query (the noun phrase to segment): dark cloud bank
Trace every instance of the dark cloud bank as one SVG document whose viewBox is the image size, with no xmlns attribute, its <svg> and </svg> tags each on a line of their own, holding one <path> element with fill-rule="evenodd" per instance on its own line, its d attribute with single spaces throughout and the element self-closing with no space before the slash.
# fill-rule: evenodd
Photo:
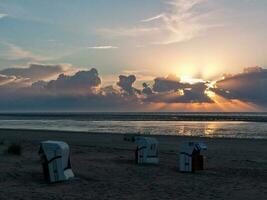
<svg viewBox="0 0 267 200">
<path fill-rule="evenodd" d="M 217 88 L 213 90 L 215 92 L 225 97 L 225 98 L 234 99 L 238 99 L 247 102 L 252 102 L 256 104 L 258 104 L 267 105 L 267 69 L 265 69 L 258 67 L 251 67 L 253 68 L 249 68 L 245 69 L 243 73 L 228 77 L 222 80 L 217 82 Z"/>
<path fill-rule="evenodd" d="M 182 83 L 179 78 L 173 75 L 155 78 L 153 84 L 143 83 L 143 88 L 135 88 L 136 76 L 134 75 L 127 76 L 123 75 L 119 76 L 117 82 L 112 86 L 101 86 L 101 79 L 96 69 L 84 71 L 78 71 L 74 74 L 68 75 L 69 66 L 59 65 L 49 65 L 33 64 L 26 68 L 11 68 L 0 71 L 0 111 L 100 111 L 149 111 L 155 103 L 163 103 L 167 104 L 178 103 L 196 103 L 200 105 L 204 103 L 214 104 L 213 98 L 208 96 L 207 91 L 212 91 L 221 96 L 229 100 L 236 99 L 265 107 L 267 100 L 267 70 L 258 67 L 245 69 L 243 73 L 226 77 L 216 83 L 216 87 L 210 88 L 208 83 L 203 82 L 192 84 L 186 83 Z"/>
</svg>

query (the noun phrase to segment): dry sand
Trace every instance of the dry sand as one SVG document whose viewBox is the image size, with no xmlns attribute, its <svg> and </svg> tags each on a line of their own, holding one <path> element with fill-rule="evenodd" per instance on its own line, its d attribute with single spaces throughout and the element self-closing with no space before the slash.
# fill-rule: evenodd
<svg viewBox="0 0 267 200">
<path fill-rule="evenodd" d="M 0 142 L 5 143 L 0 145 L 1 152 L 0 157 L 0 199 L 87 199 L 101 200 L 108 199 L 150 199 L 180 199 L 196 199 L 200 200 L 213 199 L 248 199 L 267 200 L 267 140 L 227 139 L 214 139 L 162 136 L 157 136 L 160 143 L 160 166 L 138 166 L 134 164 L 134 150 L 136 146 L 132 143 L 123 141 L 123 135 L 56 132 L 50 131 L 0 130 Z M 47 140 L 62 140 L 68 142 L 71 147 L 71 155 L 73 170 L 78 179 L 71 181 L 49 185 L 44 180 L 38 154 L 39 145 L 40 141 Z M 207 143 L 209 149 L 206 153 L 205 170 L 194 174 L 185 174 L 178 171 L 179 146 L 184 140 L 203 141 Z M 12 142 L 20 142 L 23 148 L 22 156 L 9 155 L 5 153 L 6 145 Z"/>
</svg>

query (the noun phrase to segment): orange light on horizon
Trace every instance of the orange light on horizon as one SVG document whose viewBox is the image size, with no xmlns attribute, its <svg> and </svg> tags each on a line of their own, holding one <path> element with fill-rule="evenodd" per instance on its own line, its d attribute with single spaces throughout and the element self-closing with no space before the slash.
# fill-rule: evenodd
<svg viewBox="0 0 267 200">
<path fill-rule="evenodd" d="M 214 92 L 207 89 L 205 92 L 209 98 L 211 98 L 216 105 L 223 111 L 226 112 L 237 111 L 259 111 L 259 108 L 255 105 L 251 103 L 244 102 L 240 100 L 236 99 L 227 99 L 219 95 Z"/>
<path fill-rule="evenodd" d="M 210 103 L 151 103 L 149 109 L 155 111 L 171 111 L 192 112 L 245 112 L 243 111 L 250 112 L 255 112 L 260 111 L 260 109 L 257 105 L 250 103 L 244 102 L 240 100 L 236 99 L 227 99 L 209 90 L 205 91 L 205 92 L 209 98 L 214 102 Z"/>
</svg>

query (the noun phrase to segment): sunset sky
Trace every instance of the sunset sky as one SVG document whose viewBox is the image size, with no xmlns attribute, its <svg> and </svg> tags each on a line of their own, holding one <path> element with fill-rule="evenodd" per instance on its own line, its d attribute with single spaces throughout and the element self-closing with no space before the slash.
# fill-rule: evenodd
<svg viewBox="0 0 267 200">
<path fill-rule="evenodd" d="M 267 87 L 267 70 L 263 68 L 267 65 L 267 0 L 261 0 L 77 0 L 0 0 L 0 89 L 1 95 L 0 110 L 78 110 L 111 111 L 115 110 L 174 111 L 264 111 L 267 107 L 267 96 L 264 91 Z"/>
</svg>

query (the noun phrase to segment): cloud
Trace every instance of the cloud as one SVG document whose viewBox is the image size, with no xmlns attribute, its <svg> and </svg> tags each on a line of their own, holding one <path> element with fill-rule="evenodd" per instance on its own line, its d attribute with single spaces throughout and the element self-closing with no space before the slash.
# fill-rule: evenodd
<svg viewBox="0 0 267 200">
<path fill-rule="evenodd" d="M 8 16 L 8 15 L 4 13 L 0 13 L 0 19 Z"/>
<path fill-rule="evenodd" d="M 115 88 L 111 85 L 110 86 L 106 86 L 106 87 L 100 89 L 100 94 L 104 95 L 105 96 L 118 96 L 120 95 L 120 91 Z"/>
<path fill-rule="evenodd" d="M 69 75 L 69 76 L 62 74 L 55 80 L 46 82 L 44 81 L 38 81 L 32 84 L 31 86 L 15 90 L 5 90 L 0 87 L 0 110 L 5 110 L 8 108 L 14 110 L 54 110 L 80 110 L 103 111 L 116 110 L 118 111 L 128 109 L 137 109 L 140 104 L 137 97 L 134 95 L 127 95 L 119 90 L 116 89 L 112 86 L 101 88 L 101 80 L 96 69 L 92 69 L 87 71 L 80 71 L 73 75 Z M 128 87 L 125 84 L 124 90 Z M 132 77 L 128 78 L 132 80 Z"/>
<path fill-rule="evenodd" d="M 238 106 L 235 102 L 241 103 L 244 105 L 251 102 L 264 107 L 267 101 L 267 96 L 265 91 L 267 87 L 267 69 L 257 68 L 248 68 L 242 73 L 227 77 L 223 80 L 218 81 L 212 89 L 210 84 L 205 82 L 189 83 L 181 82 L 180 78 L 173 75 L 155 78 L 153 84 L 143 83 L 143 88 L 139 89 L 134 86 L 136 79 L 136 75 L 120 75 L 117 84 L 104 87 L 100 86 L 102 81 L 96 69 L 84 70 L 79 71 L 72 75 L 61 74 L 56 78 L 52 80 L 41 80 L 47 76 L 41 75 L 39 80 L 32 84 L 32 77 L 37 78 L 32 71 L 36 71 L 35 67 L 28 67 L 26 71 L 14 71 L 17 73 L 10 73 L 7 75 L 0 74 L 0 111 L 4 110 L 45 111 L 65 110 L 88 111 L 107 111 L 152 110 L 159 107 L 156 105 L 164 105 L 163 110 L 169 106 L 176 105 L 180 105 L 179 108 L 184 108 L 185 105 L 198 105 L 198 108 L 206 108 L 207 105 L 217 105 L 218 101 L 208 94 L 210 90 L 219 96 L 223 97 L 223 105 L 229 105 L 233 108 Z M 40 66 L 46 70 L 48 66 L 41 65 L 37 67 L 38 71 Z M 56 74 L 61 70 L 60 66 L 56 71 L 51 71 Z M 222 107 L 213 106 L 217 111 Z M 244 110 L 250 107 L 240 106 Z M 29 73 L 31 78 L 27 78 Z M 185 107 L 190 110 L 190 106 Z M 56 67 L 61 65 L 52 65 Z"/>
<path fill-rule="evenodd" d="M 174 75 L 170 75 L 165 78 L 163 77 L 156 78 L 154 81 L 153 90 L 157 92 L 164 92 L 175 91 L 184 87 L 184 84 L 180 82 L 180 79 Z"/>
<path fill-rule="evenodd" d="M 94 69 L 92 69 L 88 71 L 80 71 L 75 74 L 72 76 L 65 75 L 63 74 L 59 75 L 57 79 L 55 80 L 49 81 L 45 87 L 47 90 L 52 91 L 56 93 L 62 94 L 82 94 L 93 93 L 97 87 L 101 85 L 101 80 L 96 69 L 92 68 Z"/>
<path fill-rule="evenodd" d="M 213 102 L 211 98 L 207 96 L 206 91 L 208 88 L 207 84 L 202 82 L 197 83 L 193 84 L 186 83 L 182 83 L 179 78 L 174 75 L 170 75 L 165 78 L 156 78 L 154 81 L 153 90 L 155 93 L 150 94 L 146 100 L 147 101 L 155 102 L 174 103 L 209 103 Z M 146 86 L 143 87 L 147 88 Z"/>
<path fill-rule="evenodd" d="M 29 67 L 19 68 L 9 68 L 1 70 L 0 69 L 0 74 L 8 76 L 20 77 L 29 79 L 33 82 L 40 80 L 48 80 L 54 78 L 59 75 L 59 74 L 69 72 L 67 71 L 71 70 L 71 66 L 67 64 L 50 65 L 36 64 L 30 64 Z"/>
<path fill-rule="evenodd" d="M 129 95 L 133 95 L 140 94 L 140 91 L 137 89 L 133 87 L 133 85 L 136 80 L 136 79 L 135 75 L 123 76 L 125 75 L 120 75 L 119 78 L 119 82 L 118 80 L 117 84 L 122 90 L 125 94 Z"/>
<path fill-rule="evenodd" d="M 51 60 L 52 58 L 35 54 L 16 45 L 8 43 L 3 43 L 8 47 L 7 54 L 6 52 L 4 56 L 2 56 L 2 59 L 10 61 L 14 61 L 23 60 L 27 62 L 38 62 Z"/>
<path fill-rule="evenodd" d="M 88 49 L 92 49 L 101 50 L 114 49 L 118 49 L 118 47 L 114 46 L 94 46 L 92 47 L 88 47 Z"/>
<path fill-rule="evenodd" d="M 2 86 L 9 83 L 14 81 L 15 79 L 16 81 L 16 77 L 14 76 L 8 76 L 0 74 L 0 86 Z"/>
<path fill-rule="evenodd" d="M 162 19 L 164 16 L 164 14 L 158 14 L 160 15 L 156 15 L 156 16 L 141 20 L 141 22 L 150 22 L 155 20 Z"/>
<path fill-rule="evenodd" d="M 172 8 L 167 12 L 142 20 L 142 22 L 148 22 L 161 21 L 160 25 L 162 30 L 165 30 L 165 35 L 169 35 L 161 40 L 154 42 L 156 44 L 168 44 L 186 41 L 196 37 L 206 30 L 212 26 L 207 24 L 203 21 L 204 15 L 205 17 L 208 15 L 207 13 L 203 14 L 197 11 L 196 7 L 205 3 L 206 0 L 173 0 L 167 2 Z"/>
<path fill-rule="evenodd" d="M 142 93 L 148 96 L 150 96 L 154 94 L 153 90 L 152 89 L 149 85 L 150 84 L 144 83 L 143 84 L 143 88 Z"/>
<path fill-rule="evenodd" d="M 267 85 L 267 69 L 265 69 L 258 67 L 251 67 L 253 68 L 248 68 L 244 69 L 244 72 L 239 74 L 227 77 L 225 79 L 221 80 L 216 83 L 216 88 L 213 89 L 213 91 L 222 96 L 229 99 L 237 99 L 249 102 L 260 104 L 267 104 L 267 95 L 266 91 Z"/>
<path fill-rule="evenodd" d="M 19 88 L 21 88 L 26 87 L 31 85 L 31 83 L 29 79 L 27 78 L 12 76 L 8 76 L 0 74 L 0 92 L 4 91 L 2 90 L 9 91 L 13 91 Z"/>
<path fill-rule="evenodd" d="M 140 21 L 139 24 L 132 27 L 117 27 L 99 29 L 98 32 L 102 33 L 108 37 L 135 37 L 141 41 L 145 41 L 149 45 L 167 45 L 169 44 L 187 41 L 199 36 L 209 29 L 219 25 L 208 23 L 208 19 L 212 17 L 210 12 L 207 8 L 203 9 L 198 8 L 202 6 L 207 4 L 208 0 L 165 0 L 164 2 L 167 7 L 163 12 L 151 17 L 149 17 Z"/>
<path fill-rule="evenodd" d="M 47 85 L 47 82 L 42 80 L 39 80 L 39 81 L 32 83 L 31 87 L 34 89 L 45 89 Z"/>
</svg>

